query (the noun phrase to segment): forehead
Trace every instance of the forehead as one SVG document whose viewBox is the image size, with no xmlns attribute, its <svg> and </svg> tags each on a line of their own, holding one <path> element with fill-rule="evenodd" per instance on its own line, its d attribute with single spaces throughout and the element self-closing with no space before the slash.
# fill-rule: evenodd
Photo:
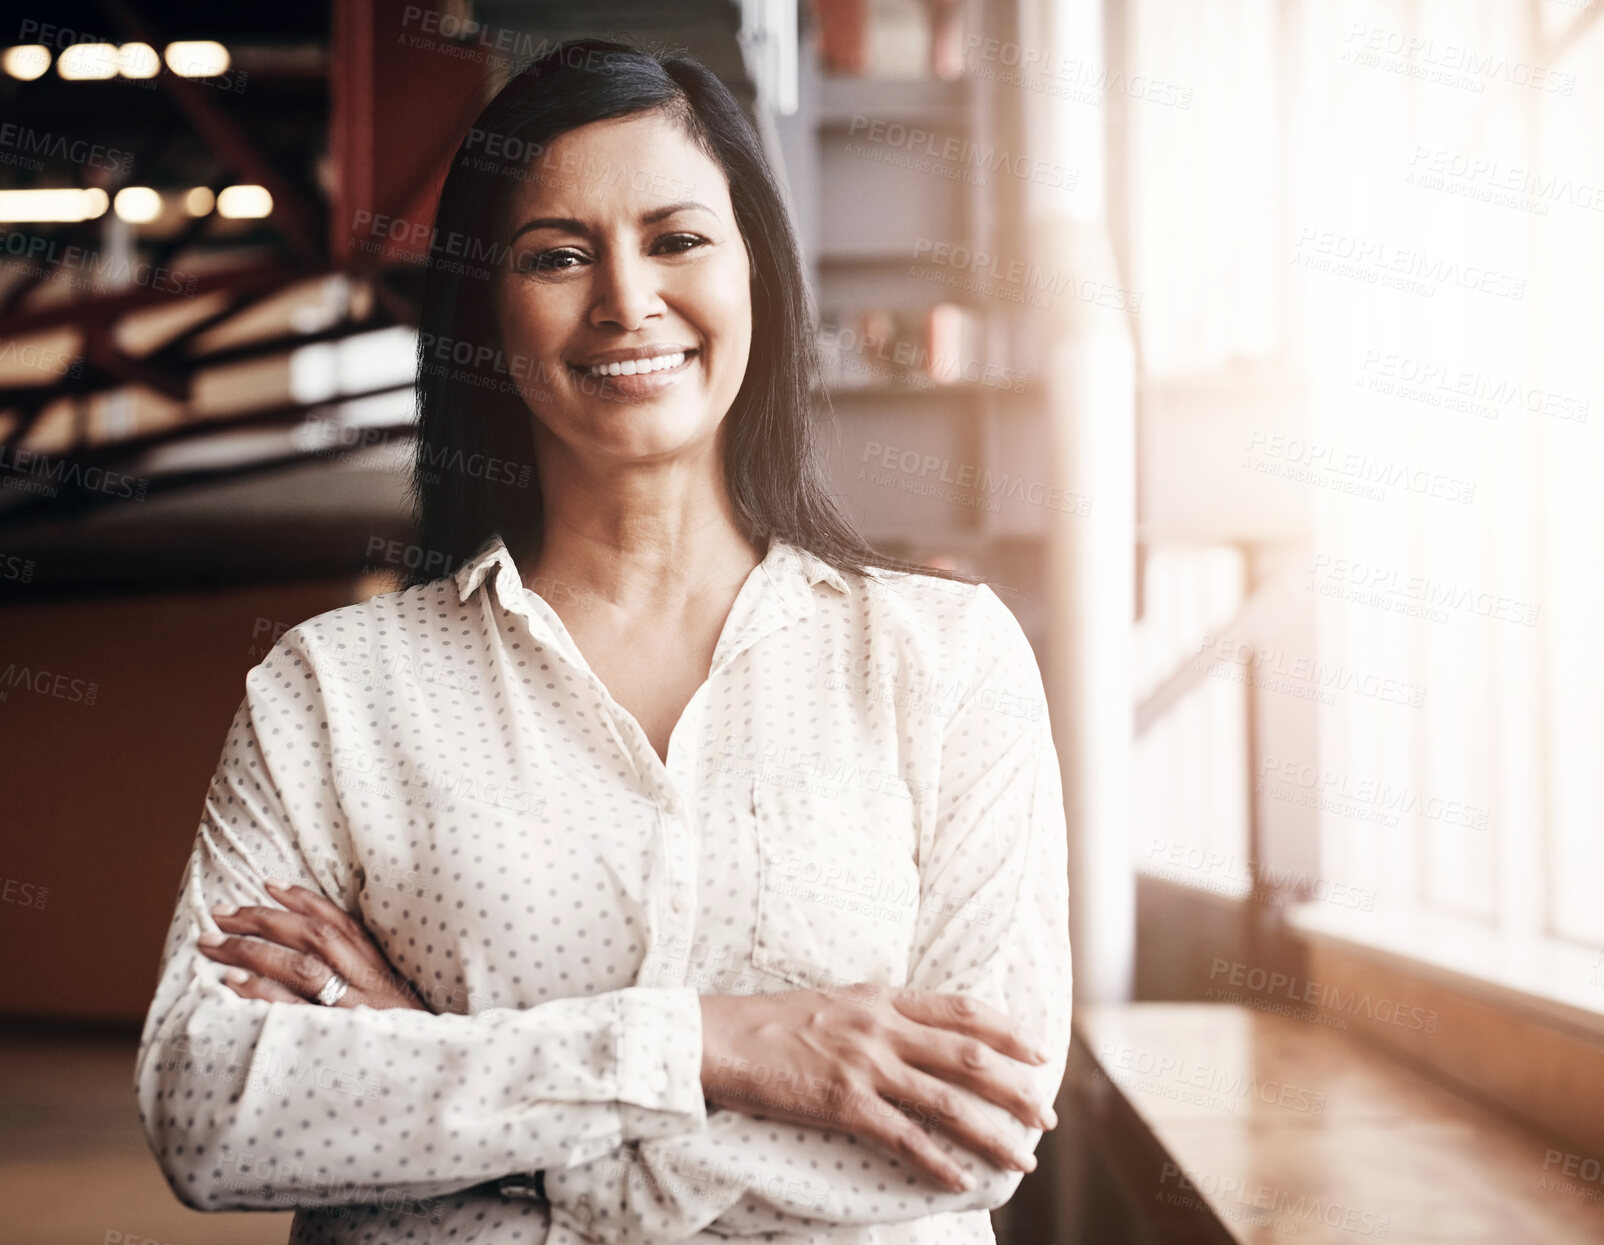
<svg viewBox="0 0 1604 1245">
<path fill-rule="evenodd" d="M 721 168 L 698 146 L 678 123 L 656 112 L 586 124 L 557 136 L 522 172 L 506 200 L 508 213 L 520 219 L 536 216 L 568 217 L 585 220 L 618 216 L 631 219 L 669 203 L 695 199 L 727 218 L 732 215 L 728 185 Z"/>
</svg>

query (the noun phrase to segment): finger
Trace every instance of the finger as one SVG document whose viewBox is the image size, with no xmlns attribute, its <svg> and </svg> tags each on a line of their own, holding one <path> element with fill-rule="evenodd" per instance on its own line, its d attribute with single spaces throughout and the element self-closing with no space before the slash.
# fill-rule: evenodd
<svg viewBox="0 0 1604 1245">
<path fill-rule="evenodd" d="M 285 1002 L 305 1005 L 307 1001 L 282 985 L 239 968 L 230 968 L 224 975 L 224 981 L 235 993 L 245 998 L 254 998 L 272 1002 Z"/>
<path fill-rule="evenodd" d="M 873 1143 L 927 1175 L 952 1192 L 970 1191 L 974 1186 L 974 1180 L 960 1165 L 947 1155 L 933 1139 L 892 1103 L 873 1095 L 874 1103 L 860 1111 L 858 1122 L 849 1124 L 844 1130 Z"/>
<path fill-rule="evenodd" d="M 223 907 L 213 908 L 211 913 L 219 928 L 230 934 L 254 936 L 293 950 L 310 951 L 314 950 L 314 921 L 302 914 L 275 907 L 248 905 L 235 908 Z"/>
<path fill-rule="evenodd" d="M 1028 1172 L 1034 1170 L 1037 1161 L 1028 1150 L 1006 1136 L 978 1110 L 978 1101 L 968 1092 L 913 1068 L 908 1068 L 896 1093 L 884 1095 L 918 1124 L 943 1133 L 972 1153 L 988 1159 L 999 1168 Z"/>
<path fill-rule="evenodd" d="M 343 929 L 349 938 L 364 938 L 368 937 L 366 928 L 350 914 L 322 894 L 300 885 L 287 886 L 273 881 L 266 881 L 265 887 L 273 897 L 289 909 L 311 918 L 325 921 Z"/>
<path fill-rule="evenodd" d="M 1046 1063 L 1049 1058 L 1043 1043 L 1020 1028 L 1006 1014 L 970 996 L 913 988 L 902 988 L 891 993 L 893 1004 L 902 1015 L 923 1024 L 945 1029 L 981 1040 L 999 1052 L 1019 1061 L 1039 1065 Z"/>
<path fill-rule="evenodd" d="M 318 954 L 349 982 L 353 990 L 377 998 L 395 995 L 423 1004 L 413 984 L 395 970 L 363 923 L 320 892 L 300 885 L 287 886 L 274 882 L 266 882 L 269 892 L 289 909 L 312 920 L 310 950 Z"/>
<path fill-rule="evenodd" d="M 212 935 L 201 935 L 198 949 L 208 957 L 278 983 L 306 999 L 314 999 L 328 979 L 332 969 L 309 953 L 294 951 L 272 943 L 245 937 L 225 937 L 214 943 Z"/>
<path fill-rule="evenodd" d="M 230 912 L 218 908 L 212 915 L 221 930 L 238 935 L 252 935 L 290 951 L 315 957 L 325 969 L 318 981 L 326 978 L 328 971 L 337 972 L 354 988 L 365 994 L 384 991 L 391 976 L 387 962 L 374 962 L 375 955 L 364 933 L 357 943 L 348 938 L 345 925 L 304 912 L 257 906 L 245 906 Z"/>
<path fill-rule="evenodd" d="M 978 1038 L 926 1030 L 922 1040 L 906 1044 L 899 1052 L 906 1063 L 950 1085 L 959 1086 L 1004 1109 L 1027 1126 L 1047 1130 L 1056 1126 L 1057 1118 L 1050 1103 L 1018 1063 L 1000 1054 Z"/>
<path fill-rule="evenodd" d="M 904 989 L 893 992 L 892 1003 L 903 1017 L 943 1031 L 939 1036 L 922 1033 L 911 1048 L 902 1052 L 907 1061 L 945 1080 L 960 1084 L 1008 1110 L 1027 1125 L 1045 1130 L 1055 1127 L 1058 1120 L 1050 1102 L 1041 1100 L 1038 1090 L 1018 1066 L 1020 1061 L 1039 1066 L 1047 1058 L 1044 1050 L 999 1010 L 968 996 L 947 992 Z"/>
</svg>

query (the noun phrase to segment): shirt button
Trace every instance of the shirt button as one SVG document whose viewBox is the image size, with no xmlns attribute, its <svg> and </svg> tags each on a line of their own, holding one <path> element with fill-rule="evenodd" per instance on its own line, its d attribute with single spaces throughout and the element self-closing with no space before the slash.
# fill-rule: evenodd
<svg viewBox="0 0 1604 1245">
<path fill-rule="evenodd" d="M 677 914 L 683 914 L 686 908 L 686 900 L 683 892 L 676 891 L 671 895 L 670 903 L 672 910 Z"/>
</svg>

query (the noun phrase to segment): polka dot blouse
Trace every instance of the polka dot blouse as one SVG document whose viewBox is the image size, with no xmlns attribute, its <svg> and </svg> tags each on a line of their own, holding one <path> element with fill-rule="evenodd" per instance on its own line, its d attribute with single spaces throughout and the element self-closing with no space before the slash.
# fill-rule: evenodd
<svg viewBox="0 0 1604 1245">
<path fill-rule="evenodd" d="M 989 587 L 890 573 L 845 577 L 800 548 L 776 540 L 742 586 L 718 640 L 710 672 L 673 730 L 665 761 L 591 670 L 549 602 L 564 585 L 526 588 L 503 542 L 493 537 L 453 575 L 321 614 L 289 630 L 252 671 L 206 796 L 139 1049 L 136 1083 L 145 1133 L 177 1197 L 195 1209 L 295 1209 L 291 1242 L 626 1242 L 739 1237 L 908 1245 L 992 1241 L 989 1215 L 1022 1179 L 934 1134 L 977 1179 L 974 1191 L 954 1194 L 868 1143 L 827 1126 L 802 1127 L 703 1104 L 698 997 L 866 982 L 970 993 L 1047 1039 L 1050 1062 L 1029 1072 L 1049 1100 L 1066 1066 L 1070 1013 L 1065 824 L 1059 773 L 1037 664 L 1018 622 Z M 218 904 L 275 906 L 264 881 L 315 887 L 360 920 L 433 1012 L 288 1004 L 237 997 L 196 945 Z M 992 1104 L 981 1107 L 1009 1139 L 1033 1149 L 1040 1135 Z M 753 1066 L 754 1104 L 773 1071 Z"/>
</svg>

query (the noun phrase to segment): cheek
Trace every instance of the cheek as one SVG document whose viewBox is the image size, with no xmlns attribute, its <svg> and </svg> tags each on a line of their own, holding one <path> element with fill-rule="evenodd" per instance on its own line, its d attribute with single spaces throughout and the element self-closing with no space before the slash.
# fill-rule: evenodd
<svg viewBox="0 0 1604 1245">
<path fill-rule="evenodd" d="M 522 285 L 509 279 L 497 291 L 493 303 L 508 342 L 521 339 L 530 348 L 537 342 L 551 340 L 554 331 L 573 324 L 582 313 L 583 298 L 577 291 L 557 286 Z"/>
<path fill-rule="evenodd" d="M 748 274 L 744 260 L 737 272 L 732 272 L 728 280 L 719 286 L 720 294 L 707 304 L 714 323 L 720 326 L 719 339 L 730 367 L 743 368 L 748 357 L 752 328 L 752 310 L 751 293 L 747 284 Z"/>
</svg>

